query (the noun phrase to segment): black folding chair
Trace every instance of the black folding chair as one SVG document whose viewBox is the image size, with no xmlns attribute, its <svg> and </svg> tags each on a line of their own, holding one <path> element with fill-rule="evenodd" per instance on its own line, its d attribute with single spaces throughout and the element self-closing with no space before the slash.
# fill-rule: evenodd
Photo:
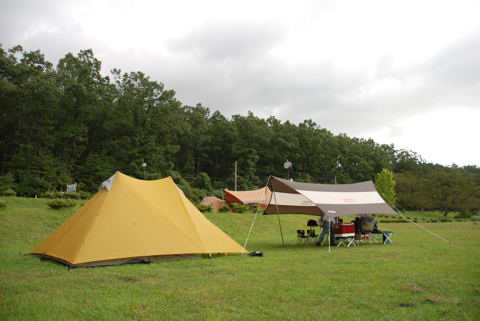
<svg viewBox="0 0 480 321">
<path fill-rule="evenodd" d="M 308 238 L 309 237 L 305 234 L 305 230 L 297 230 L 297 243 L 306 242 L 307 242 Z"/>
<path fill-rule="evenodd" d="M 317 239 L 319 235 L 317 234 L 315 229 L 310 229 L 308 230 L 307 231 L 307 237 L 308 237 L 307 241 L 309 242 L 313 240 L 317 241 L 315 240 Z"/>
</svg>

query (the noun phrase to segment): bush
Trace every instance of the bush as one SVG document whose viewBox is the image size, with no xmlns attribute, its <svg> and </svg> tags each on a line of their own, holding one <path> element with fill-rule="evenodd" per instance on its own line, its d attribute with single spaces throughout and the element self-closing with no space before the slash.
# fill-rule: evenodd
<svg viewBox="0 0 480 321">
<path fill-rule="evenodd" d="M 8 189 L 13 189 L 15 186 L 15 182 L 13 174 L 9 173 L 6 174 L 0 177 L 0 191 L 4 191 Z"/>
<path fill-rule="evenodd" d="M 229 206 L 227 205 L 222 205 L 224 206 L 220 207 L 218 211 L 223 213 L 226 212 L 230 212 L 231 210 Z"/>
<path fill-rule="evenodd" d="M 480 215 L 475 215 L 471 217 L 471 221 L 474 222 L 480 221 Z"/>
<path fill-rule="evenodd" d="M 40 175 L 34 174 L 27 170 L 21 170 L 20 172 L 16 172 L 15 176 L 18 177 L 17 180 L 18 184 L 16 189 L 17 195 L 28 197 L 33 197 L 36 195 L 41 195 L 43 191 L 48 190 L 51 184 L 47 180 L 44 176 Z"/>
<path fill-rule="evenodd" d="M 63 193 L 63 198 L 70 199 L 79 199 L 81 198 L 79 193 Z"/>
<path fill-rule="evenodd" d="M 75 206 L 75 202 L 74 202 L 70 200 L 62 199 L 58 199 L 60 200 L 54 200 L 47 203 L 51 208 L 56 209 L 67 208 Z"/>
<path fill-rule="evenodd" d="M 410 221 L 411 220 L 401 219 L 382 219 L 384 220 L 380 220 L 379 223 L 409 223 Z"/>
<path fill-rule="evenodd" d="M 203 172 L 200 172 L 195 179 L 195 187 L 200 189 L 207 190 L 212 190 L 212 187 L 211 180 L 207 173 Z"/>
<path fill-rule="evenodd" d="M 41 194 L 41 197 L 50 199 L 61 198 L 63 198 L 62 197 L 61 193 L 54 191 L 48 191 Z"/>
<path fill-rule="evenodd" d="M 51 199 L 90 199 L 92 195 L 90 195 L 92 194 L 87 192 L 69 193 L 53 191 L 47 191 L 42 194 L 41 197 Z"/>
<path fill-rule="evenodd" d="M 203 205 L 199 204 L 198 206 L 197 204 L 197 208 L 200 212 L 204 213 L 205 212 L 211 212 L 212 210 L 212 206 L 208 205 Z"/>
<path fill-rule="evenodd" d="M 88 192 L 82 191 L 81 191 L 78 193 L 80 197 L 80 199 L 90 199 L 92 196 L 92 194 Z"/>
<path fill-rule="evenodd" d="M 3 195 L 7 197 L 9 197 L 16 196 L 16 192 L 12 189 L 10 188 L 8 189 L 4 191 L 3 190 Z"/>
<path fill-rule="evenodd" d="M 467 219 L 472 217 L 474 213 L 465 212 L 461 212 L 461 213 L 456 214 L 454 218 L 457 219 Z"/>
<path fill-rule="evenodd" d="M 233 212 L 240 213 L 250 212 L 249 211 L 250 207 L 247 205 L 245 205 L 237 203 L 231 203 L 231 205 Z"/>
<path fill-rule="evenodd" d="M 188 198 L 195 202 L 202 200 L 204 197 L 208 196 L 208 191 L 201 189 L 192 187 L 191 189 L 190 187 L 190 194 L 186 196 L 188 197 Z"/>
</svg>

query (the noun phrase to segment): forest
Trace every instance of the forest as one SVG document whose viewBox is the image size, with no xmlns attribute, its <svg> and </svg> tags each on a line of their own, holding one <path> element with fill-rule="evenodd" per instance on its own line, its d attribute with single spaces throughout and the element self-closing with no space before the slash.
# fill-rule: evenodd
<svg viewBox="0 0 480 321">
<path fill-rule="evenodd" d="M 152 80 L 143 72 L 124 72 L 118 69 L 105 72 L 91 49 L 83 50 L 76 54 L 68 53 L 54 66 L 39 50 L 27 52 L 19 45 L 8 50 L 0 47 L 0 192 L 30 197 L 39 196 L 52 191 L 64 191 L 67 184 L 77 183 L 80 191 L 92 193 L 98 189 L 99 184 L 117 171 L 142 179 L 154 179 L 171 176 L 190 198 L 195 201 L 212 194 L 219 195 L 224 188 L 234 189 L 234 163 L 238 164 L 238 190 L 256 188 L 266 184 L 269 175 L 292 178 L 299 181 L 321 183 L 349 183 L 375 179 L 376 174 L 387 168 L 395 174 L 397 206 L 402 209 L 438 210 L 446 215 L 451 212 L 477 213 L 480 207 L 480 168 L 476 166 L 445 166 L 426 162 L 415 151 L 397 150 L 393 144 L 379 144 L 371 139 L 363 139 L 340 134 L 336 135 L 307 117 L 303 122 L 296 124 L 271 117 L 263 120 L 250 112 L 227 117 L 200 104 L 189 106 L 176 99 L 174 90 L 166 89 L 162 83 Z M 283 166 L 287 159 L 294 165 L 287 171 Z"/>
</svg>

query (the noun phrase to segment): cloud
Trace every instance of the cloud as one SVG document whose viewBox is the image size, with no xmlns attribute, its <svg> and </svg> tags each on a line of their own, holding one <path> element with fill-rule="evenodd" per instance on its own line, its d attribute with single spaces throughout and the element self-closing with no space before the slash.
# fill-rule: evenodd
<svg viewBox="0 0 480 321">
<path fill-rule="evenodd" d="M 480 80 L 478 76 L 480 73 L 480 30 L 476 30 L 467 37 L 463 38 L 444 50 L 421 68 L 419 69 L 428 75 L 426 81 L 431 89 L 444 104 L 452 106 L 459 105 L 470 108 L 480 108 Z"/>
<path fill-rule="evenodd" d="M 158 3 L 154 1 L 143 1 L 139 4 L 126 1 L 52 1 L 19 0 L 5 2 L 0 13 L 0 38 L 5 48 L 21 43 L 27 50 L 40 49 L 53 64 L 68 52 L 75 53 L 82 49 L 92 48 L 103 64 L 105 72 L 115 67 L 127 71 L 141 71 L 177 92 L 177 99 L 188 105 L 202 104 L 225 115 L 244 114 L 249 110 L 264 118 L 271 116 L 296 123 L 309 119 L 334 132 L 363 137 L 382 138 L 383 142 L 394 142 L 414 130 L 407 124 L 420 123 L 411 119 L 427 119 L 423 115 L 447 117 L 440 111 L 471 110 L 480 108 L 480 30 L 475 8 L 457 4 L 404 2 L 392 8 L 380 1 L 354 2 L 302 2 L 293 8 L 289 2 L 247 2 L 228 4 L 222 1 L 192 2 L 187 1 Z M 415 6 L 414 16 L 410 6 Z"/>
<path fill-rule="evenodd" d="M 173 39 L 168 42 L 168 48 L 175 54 L 179 53 L 196 55 L 199 60 L 222 63 L 228 60 L 238 60 L 243 61 L 257 59 L 263 59 L 268 53 L 272 49 L 284 39 L 285 33 L 281 26 L 275 23 L 271 22 L 254 23 L 246 21 L 227 22 L 227 21 L 206 24 L 198 29 L 196 29 L 179 39 Z"/>
</svg>

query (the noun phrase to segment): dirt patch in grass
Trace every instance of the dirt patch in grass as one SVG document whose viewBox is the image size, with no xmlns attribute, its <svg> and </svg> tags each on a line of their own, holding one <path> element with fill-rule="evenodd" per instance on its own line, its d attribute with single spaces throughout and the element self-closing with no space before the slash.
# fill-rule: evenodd
<svg viewBox="0 0 480 321">
<path fill-rule="evenodd" d="M 426 302 L 431 303 L 446 303 L 459 304 L 460 302 L 460 300 L 456 298 L 450 298 L 452 299 L 442 297 L 440 296 L 430 296 L 425 299 Z"/>
<path fill-rule="evenodd" d="M 425 291 L 426 288 L 422 286 L 415 284 L 411 285 L 409 285 L 405 288 L 408 288 L 406 289 L 413 293 L 419 293 Z"/>
<path fill-rule="evenodd" d="M 134 277 L 128 276 L 118 276 L 117 278 L 122 281 L 128 283 L 135 283 L 140 281 L 140 279 Z"/>
</svg>

